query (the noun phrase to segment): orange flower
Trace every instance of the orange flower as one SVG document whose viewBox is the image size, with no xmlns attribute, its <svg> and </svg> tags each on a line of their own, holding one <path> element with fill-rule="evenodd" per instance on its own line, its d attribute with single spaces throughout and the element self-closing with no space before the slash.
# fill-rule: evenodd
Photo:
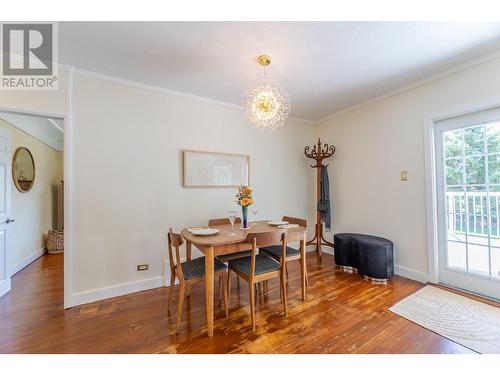
<svg viewBox="0 0 500 375">
<path fill-rule="evenodd" d="M 245 195 L 248 196 L 252 193 L 252 189 L 249 187 L 245 187 L 244 190 Z"/>
<path fill-rule="evenodd" d="M 253 203 L 253 199 L 245 197 L 241 199 L 241 205 L 246 207 L 247 206 L 252 205 Z"/>
</svg>

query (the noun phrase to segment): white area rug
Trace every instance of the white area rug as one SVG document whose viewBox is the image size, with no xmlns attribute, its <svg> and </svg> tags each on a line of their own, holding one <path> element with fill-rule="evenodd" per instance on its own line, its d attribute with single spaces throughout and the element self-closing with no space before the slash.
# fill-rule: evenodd
<svg viewBox="0 0 500 375">
<path fill-rule="evenodd" d="M 426 286 L 392 306 L 389 310 L 407 319 L 479 353 L 490 353 L 500 354 L 500 308 L 495 307 L 436 287 Z"/>
</svg>

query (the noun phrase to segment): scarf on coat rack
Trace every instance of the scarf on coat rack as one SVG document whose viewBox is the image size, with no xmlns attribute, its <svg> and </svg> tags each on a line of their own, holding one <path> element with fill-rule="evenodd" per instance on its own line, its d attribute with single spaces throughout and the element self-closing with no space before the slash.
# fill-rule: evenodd
<svg viewBox="0 0 500 375">
<path fill-rule="evenodd" d="M 328 175 L 327 166 L 323 166 L 321 170 L 320 183 L 320 198 L 318 202 L 318 206 L 317 208 L 321 215 L 321 221 L 324 223 L 327 230 L 331 230 L 331 219 L 330 206 L 329 183 L 329 179 Z"/>
</svg>

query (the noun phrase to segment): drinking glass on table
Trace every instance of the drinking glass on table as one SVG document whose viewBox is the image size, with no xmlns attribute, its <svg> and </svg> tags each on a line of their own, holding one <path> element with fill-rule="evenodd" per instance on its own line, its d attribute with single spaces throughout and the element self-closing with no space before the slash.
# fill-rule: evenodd
<svg viewBox="0 0 500 375">
<path fill-rule="evenodd" d="M 228 212 L 228 217 L 231 224 L 231 232 L 229 235 L 233 236 L 237 234 L 235 233 L 234 232 L 234 224 L 237 217 L 237 211 L 231 210 L 229 211 Z"/>
<path fill-rule="evenodd" d="M 254 205 L 252 205 L 252 208 L 251 208 L 253 216 L 254 216 L 254 223 L 256 220 L 256 216 L 258 212 L 258 207 Z"/>
</svg>

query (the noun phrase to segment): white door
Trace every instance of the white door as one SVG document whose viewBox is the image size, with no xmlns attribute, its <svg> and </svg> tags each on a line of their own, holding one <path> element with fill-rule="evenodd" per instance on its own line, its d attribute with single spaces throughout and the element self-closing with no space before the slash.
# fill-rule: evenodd
<svg viewBox="0 0 500 375">
<path fill-rule="evenodd" d="M 485 114 L 452 119 L 438 123 L 436 135 L 437 186 L 439 229 L 439 279 L 442 283 L 500 300 L 500 119 L 499 114 L 494 111 Z"/>
<path fill-rule="evenodd" d="M 6 294 L 11 289 L 11 279 L 10 270 L 8 264 L 7 238 L 8 234 L 8 225 L 11 221 L 10 217 L 11 205 L 11 160 L 11 135 L 8 130 L 0 128 L 0 296 Z"/>
</svg>

